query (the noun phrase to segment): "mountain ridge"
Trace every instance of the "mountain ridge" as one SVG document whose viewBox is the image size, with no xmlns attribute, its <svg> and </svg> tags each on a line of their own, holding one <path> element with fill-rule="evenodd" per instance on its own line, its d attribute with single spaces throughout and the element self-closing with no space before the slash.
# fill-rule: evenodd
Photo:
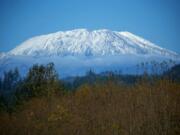
<svg viewBox="0 0 180 135">
<path fill-rule="evenodd" d="M 21 74 L 26 74 L 29 68 L 34 64 L 46 64 L 50 62 L 54 63 L 57 71 L 63 78 L 70 76 L 84 75 L 88 70 L 92 69 L 98 73 L 106 71 L 120 71 L 124 74 L 132 74 L 143 73 L 143 69 L 139 72 L 137 69 L 137 65 L 143 62 L 144 63 L 156 61 L 156 62 L 160 63 L 163 61 L 167 62 L 171 60 L 174 62 L 168 64 L 169 68 L 175 64 L 180 63 L 180 55 L 174 52 L 160 47 L 154 44 L 149 41 L 144 39 L 129 32 L 125 31 L 122 32 L 112 31 L 105 29 L 89 31 L 86 29 L 75 29 L 77 30 L 65 31 L 66 32 L 61 31 L 45 35 L 37 36 L 25 41 L 21 44 L 15 48 L 6 53 L 0 53 L 0 76 L 3 75 L 4 71 L 7 71 L 17 67 L 20 70 Z"/>
<path fill-rule="evenodd" d="M 129 54 L 146 55 L 161 55 L 173 57 L 178 57 L 178 54 L 174 52 L 158 46 L 154 44 L 149 41 L 144 39 L 129 32 L 125 31 L 122 32 L 112 31 L 105 29 L 96 30 L 90 31 L 86 29 L 76 29 L 74 30 L 65 31 L 61 31 L 54 33 L 33 37 L 27 40 L 18 46 L 7 53 L 7 54 L 14 55 L 19 55 L 42 56 L 50 56 L 54 55 L 63 56 L 71 55 L 92 56 L 115 55 Z"/>
</svg>

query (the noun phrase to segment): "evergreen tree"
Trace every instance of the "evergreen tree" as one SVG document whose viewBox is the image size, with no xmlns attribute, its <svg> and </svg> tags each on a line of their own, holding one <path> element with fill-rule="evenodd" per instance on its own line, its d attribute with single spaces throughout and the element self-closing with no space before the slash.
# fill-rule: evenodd
<svg viewBox="0 0 180 135">
<path fill-rule="evenodd" d="M 4 91 L 8 91 L 12 92 L 12 89 L 13 91 L 20 80 L 21 79 L 20 76 L 19 72 L 17 68 L 13 69 L 15 70 L 11 70 L 7 72 L 4 72 L 4 74 L 3 78 L 1 82 L 1 89 Z"/>
<path fill-rule="evenodd" d="M 50 63 L 45 66 L 43 65 L 37 65 L 39 64 L 33 65 L 33 66 L 29 71 L 24 81 L 23 88 L 22 90 L 26 93 L 24 94 L 29 94 L 27 95 L 31 97 L 42 96 L 48 96 L 57 92 L 61 90 L 62 87 L 61 87 L 59 82 L 57 73 L 54 67 L 54 64 L 52 63 Z"/>
</svg>

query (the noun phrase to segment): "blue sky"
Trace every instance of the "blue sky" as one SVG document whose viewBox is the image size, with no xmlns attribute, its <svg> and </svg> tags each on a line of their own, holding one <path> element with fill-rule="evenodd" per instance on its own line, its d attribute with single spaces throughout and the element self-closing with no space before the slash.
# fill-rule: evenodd
<svg viewBox="0 0 180 135">
<path fill-rule="evenodd" d="M 69 30 L 79 28 L 86 28 L 90 30 L 96 29 L 100 29 L 104 28 L 117 31 L 128 31 L 143 37 L 159 45 L 159 46 L 167 48 L 180 53 L 180 0 L 0 0 L 0 51 L 7 51 L 13 48 L 18 45 L 25 40 L 31 37 L 63 30 Z"/>
</svg>

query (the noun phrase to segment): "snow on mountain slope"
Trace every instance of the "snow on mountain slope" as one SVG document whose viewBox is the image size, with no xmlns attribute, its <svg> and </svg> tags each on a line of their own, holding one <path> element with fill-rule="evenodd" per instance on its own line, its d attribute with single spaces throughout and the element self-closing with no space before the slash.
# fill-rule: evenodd
<svg viewBox="0 0 180 135">
<path fill-rule="evenodd" d="M 121 32 L 106 30 L 99 30 L 89 31 L 85 29 L 77 29 L 75 30 L 62 32 L 62 31 L 46 35 L 34 37 L 24 42 L 12 50 L 6 53 L 0 53 L 0 76 L 4 73 L 2 72 L 18 67 L 21 73 L 25 74 L 32 65 L 37 63 L 42 64 L 46 64 L 52 61 L 55 65 L 57 70 L 61 77 L 65 77 L 75 75 L 83 75 L 87 70 L 92 69 L 97 72 L 101 72 L 109 70 L 113 71 L 116 70 L 116 71 L 121 70 L 122 73 L 132 74 L 137 73 L 137 64 L 140 64 L 142 62 L 148 62 L 155 61 L 159 62 L 172 60 L 176 62 L 176 63 L 180 63 L 180 55 L 176 53 L 166 49 L 160 47 L 146 40 L 131 33 L 127 32 Z"/>
<path fill-rule="evenodd" d="M 159 55 L 164 56 L 177 57 L 178 55 L 176 53 L 160 47 L 146 40 L 132 34 L 133 33 L 125 32 L 119 32 L 107 30 L 99 30 L 89 31 L 85 29 L 77 29 L 75 30 L 62 32 L 62 31 L 59 32 L 46 35 L 38 36 L 30 39 L 26 41 L 9 52 L 8 54 L 12 55 L 16 55 L 41 56 L 65 56 L 69 55 L 74 56 L 90 56 L 119 55 L 125 54 L 148 55 Z"/>
</svg>

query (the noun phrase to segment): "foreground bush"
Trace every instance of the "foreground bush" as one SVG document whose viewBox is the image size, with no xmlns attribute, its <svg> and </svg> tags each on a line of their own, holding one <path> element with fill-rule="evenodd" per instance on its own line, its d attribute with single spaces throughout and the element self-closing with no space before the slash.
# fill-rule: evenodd
<svg viewBox="0 0 180 135">
<path fill-rule="evenodd" d="M 104 84 L 83 85 L 76 90 L 59 96 L 55 95 L 48 97 L 34 97 L 23 105 L 18 111 L 10 114 L 1 111 L 0 118 L 0 134 L 3 135 L 75 135 L 180 135 L 180 84 L 164 79 L 153 82 L 149 83 L 145 81 L 141 81 L 132 86 L 127 86 L 122 84 L 118 84 L 111 81 L 108 81 Z"/>
</svg>

